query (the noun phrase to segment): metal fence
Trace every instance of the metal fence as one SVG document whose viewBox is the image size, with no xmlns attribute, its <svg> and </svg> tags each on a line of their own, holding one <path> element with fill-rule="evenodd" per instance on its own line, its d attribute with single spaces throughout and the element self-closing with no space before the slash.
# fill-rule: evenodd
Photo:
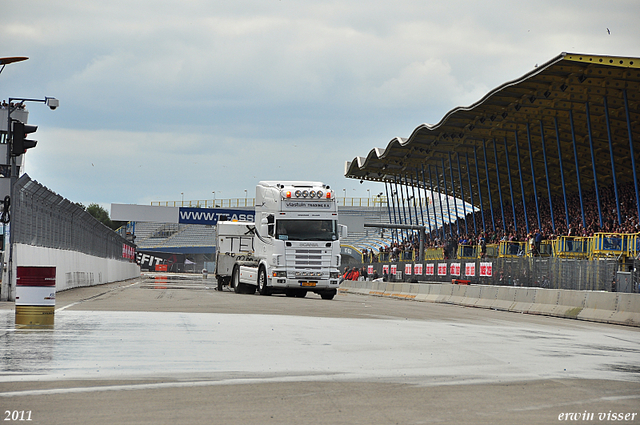
<svg viewBox="0 0 640 425">
<path fill-rule="evenodd" d="M 450 282 L 454 279 L 467 280 L 474 284 L 533 287 L 557 289 L 611 291 L 616 289 L 616 282 L 619 264 L 616 260 L 586 260 L 546 257 L 529 258 L 521 257 L 519 258 L 497 258 L 482 260 L 478 259 L 436 260 L 419 263 L 406 262 L 378 263 L 370 263 L 350 266 L 362 267 L 371 271 L 371 267 L 381 277 L 385 277 L 390 280 L 410 282 Z M 634 282 L 631 292 L 637 292 L 639 274 L 635 266 L 631 276 Z"/>
<path fill-rule="evenodd" d="M 15 194 L 12 204 L 11 230 L 13 242 L 56 249 L 77 251 L 85 254 L 103 258 L 128 259 L 133 256 L 134 245 L 97 220 L 80 207 L 45 187 L 24 174 L 17 182 L 15 188 Z"/>
</svg>

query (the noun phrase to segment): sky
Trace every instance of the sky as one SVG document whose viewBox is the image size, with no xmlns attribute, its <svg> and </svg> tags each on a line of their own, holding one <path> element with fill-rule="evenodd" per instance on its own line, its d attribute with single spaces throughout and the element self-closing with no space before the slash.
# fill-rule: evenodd
<svg viewBox="0 0 640 425">
<path fill-rule="evenodd" d="M 345 163 L 378 147 L 384 148 L 394 137 L 408 137 L 419 124 L 436 124 L 454 107 L 470 105 L 501 84 L 520 77 L 563 52 L 640 57 L 640 3 L 636 0 L 535 0 L 524 2 L 506 0 L 388 1 L 200 0 L 20 1 L 0 0 L 0 57 L 25 56 L 30 60 L 8 65 L 0 75 L 0 99 L 56 97 L 61 105 L 53 112 L 42 103 L 29 103 L 29 123 L 40 127 L 31 138 L 39 141 L 37 147 L 27 152 L 25 170 L 31 178 L 72 201 L 109 207 L 110 203 L 148 204 L 159 201 L 203 200 L 253 197 L 259 180 L 315 180 L 330 185 L 339 196 L 364 197 L 384 191 L 384 184 L 344 178 Z"/>
</svg>

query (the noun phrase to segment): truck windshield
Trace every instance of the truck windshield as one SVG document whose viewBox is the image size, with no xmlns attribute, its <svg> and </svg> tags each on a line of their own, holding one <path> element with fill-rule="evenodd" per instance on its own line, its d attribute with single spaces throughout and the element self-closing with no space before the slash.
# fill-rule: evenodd
<svg viewBox="0 0 640 425">
<path fill-rule="evenodd" d="M 337 225 L 335 220 L 294 220 L 282 219 L 276 221 L 276 238 L 282 240 L 305 241 L 334 241 L 338 239 L 337 232 Z"/>
</svg>

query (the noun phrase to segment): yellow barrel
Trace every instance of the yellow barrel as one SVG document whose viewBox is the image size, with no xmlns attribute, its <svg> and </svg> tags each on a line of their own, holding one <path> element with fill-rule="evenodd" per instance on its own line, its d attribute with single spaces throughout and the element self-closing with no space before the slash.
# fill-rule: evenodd
<svg viewBox="0 0 640 425">
<path fill-rule="evenodd" d="M 54 322 L 54 316 L 55 306 L 16 306 L 15 323 L 16 328 L 53 328 Z"/>
</svg>

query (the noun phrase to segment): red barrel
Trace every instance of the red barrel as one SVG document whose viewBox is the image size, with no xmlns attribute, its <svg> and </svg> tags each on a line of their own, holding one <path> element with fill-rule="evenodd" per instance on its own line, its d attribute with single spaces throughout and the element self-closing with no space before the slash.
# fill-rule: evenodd
<svg viewBox="0 0 640 425">
<path fill-rule="evenodd" d="M 55 300 L 56 290 L 56 266 L 18 266 L 16 277 L 16 295 L 15 299 L 16 311 L 15 321 L 16 327 L 25 327 L 52 328 L 54 323 Z"/>
</svg>

